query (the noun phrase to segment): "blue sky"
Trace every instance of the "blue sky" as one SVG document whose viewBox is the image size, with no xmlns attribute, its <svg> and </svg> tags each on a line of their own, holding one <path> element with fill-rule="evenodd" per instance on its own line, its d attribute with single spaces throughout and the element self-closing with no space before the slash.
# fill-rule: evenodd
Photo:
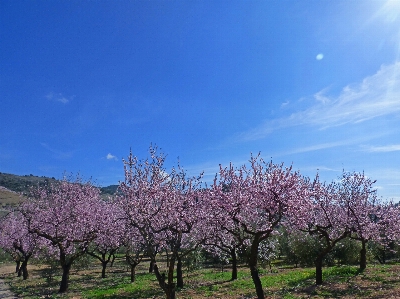
<svg viewBox="0 0 400 299">
<path fill-rule="evenodd" d="M 211 181 L 221 163 L 244 164 L 252 153 L 260 152 L 263 158 L 294 167 L 305 175 L 313 177 L 318 170 L 323 180 L 332 181 L 343 171 L 359 171 L 376 180 L 379 194 L 385 198 L 400 199 L 400 1 L 123 1 L 43 1 L 1 0 L 0 9 L 0 171 L 5 173 L 28 174 L 61 178 L 64 172 L 91 177 L 100 185 L 115 184 L 124 179 L 122 158 L 127 157 L 130 149 L 139 157 L 146 157 L 149 144 L 156 144 L 168 155 L 167 168 L 177 163 L 177 158 L 190 175 L 205 171 L 205 181 Z"/>
</svg>

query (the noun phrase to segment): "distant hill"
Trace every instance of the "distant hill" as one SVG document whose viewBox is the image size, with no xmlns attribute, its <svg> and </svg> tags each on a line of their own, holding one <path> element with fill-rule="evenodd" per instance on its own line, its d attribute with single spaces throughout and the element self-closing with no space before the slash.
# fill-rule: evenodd
<svg viewBox="0 0 400 299">
<path fill-rule="evenodd" d="M 35 176 L 31 174 L 22 176 L 12 174 L 2 173 L 0 171 L 0 186 L 4 187 L 12 191 L 20 193 L 24 193 L 26 194 L 29 190 L 29 186 L 43 186 L 50 183 L 54 183 L 57 181 L 55 178 L 41 177 Z"/>
<path fill-rule="evenodd" d="M 117 191 L 119 185 L 110 185 L 106 187 L 102 187 L 100 188 L 102 195 L 114 195 Z"/>
<path fill-rule="evenodd" d="M 7 214 L 8 209 L 19 204 L 21 200 L 21 197 L 19 193 L 10 190 L 4 187 L 0 186 L 0 219 L 3 215 Z"/>
<path fill-rule="evenodd" d="M 48 184 L 56 183 L 58 181 L 53 177 L 51 178 L 42 176 L 42 177 L 31 175 L 23 175 L 23 176 L 5 173 L 0 173 L 0 217 L 7 213 L 7 209 L 17 205 L 21 202 L 22 198 L 21 195 L 27 194 L 31 186 L 44 186 Z M 111 186 L 101 187 L 100 188 L 102 198 L 106 199 L 110 196 L 114 195 L 117 191 L 118 185 L 109 185 Z"/>
<path fill-rule="evenodd" d="M 33 174 L 27 175 L 17 175 L 5 173 L 0 173 L 0 188 L 4 187 L 2 191 L 8 193 L 11 192 L 18 193 L 13 195 L 19 197 L 19 193 L 20 193 L 27 194 L 31 186 L 44 186 L 48 184 L 56 183 L 58 181 L 53 177 L 51 178 L 42 176 L 42 177 L 31 175 Z M 101 194 L 104 196 L 110 195 L 114 195 L 117 191 L 118 185 L 112 185 L 104 187 L 100 187 Z M 4 202 L 4 196 L 0 196 L 0 204 Z M 6 195 L 9 197 L 12 195 Z M 4 189 L 5 187 L 8 192 Z"/>
</svg>

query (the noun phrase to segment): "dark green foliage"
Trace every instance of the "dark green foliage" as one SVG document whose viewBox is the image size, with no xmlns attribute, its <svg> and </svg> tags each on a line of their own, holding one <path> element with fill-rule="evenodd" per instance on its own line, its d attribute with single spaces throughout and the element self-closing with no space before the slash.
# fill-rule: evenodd
<svg viewBox="0 0 400 299">
<path fill-rule="evenodd" d="M 119 185 L 110 185 L 106 187 L 101 187 L 100 189 L 102 194 L 105 195 L 114 195 L 117 191 Z"/>
<path fill-rule="evenodd" d="M 361 246 L 361 242 L 360 242 L 356 240 L 346 238 L 339 242 L 334 248 L 332 252 L 332 257 L 333 255 L 334 260 L 336 260 L 338 264 L 343 265 L 356 265 L 359 263 Z"/>
<path fill-rule="evenodd" d="M 187 270 L 189 272 L 200 269 L 202 268 L 205 261 L 206 260 L 205 251 L 201 250 L 196 250 L 192 251 L 186 255 L 185 256 L 183 260 L 183 264 L 184 266 Z"/>
<path fill-rule="evenodd" d="M 85 270 L 89 269 L 90 265 L 91 265 L 98 261 L 97 260 L 87 254 L 85 254 L 81 256 L 76 260 L 75 259 L 74 264 L 73 266 L 75 271 Z"/>
<path fill-rule="evenodd" d="M 18 175 L 4 173 L 0 173 L 0 186 L 6 187 L 8 189 L 17 192 L 28 193 L 30 187 L 39 185 L 40 186 L 44 186 L 47 184 L 56 182 L 55 178 L 40 177 L 31 175 L 20 176 Z"/>
<path fill-rule="evenodd" d="M 3 263 L 8 263 L 13 262 L 13 260 L 10 254 L 6 253 L 3 249 L 0 248 L 0 264 Z"/>
<path fill-rule="evenodd" d="M 315 259 L 320 251 L 321 245 L 320 241 L 315 236 L 311 236 L 307 233 L 303 233 L 299 231 L 289 234 L 285 229 L 281 235 L 279 239 L 280 245 L 280 250 L 283 258 L 286 263 L 290 264 L 294 264 L 296 267 L 301 266 L 313 266 Z M 328 260 L 329 263 L 329 257 Z"/>
<path fill-rule="evenodd" d="M 371 254 L 373 258 L 381 264 L 385 264 L 389 261 L 394 260 L 398 260 L 399 258 L 400 246 L 394 242 L 388 242 L 388 244 L 384 245 L 380 244 L 377 242 L 369 242 L 368 245 L 368 249 Z"/>
</svg>

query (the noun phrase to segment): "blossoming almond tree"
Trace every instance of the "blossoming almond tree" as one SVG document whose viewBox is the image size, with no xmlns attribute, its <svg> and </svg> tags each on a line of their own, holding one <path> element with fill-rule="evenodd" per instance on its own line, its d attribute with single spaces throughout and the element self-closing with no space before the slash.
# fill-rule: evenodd
<svg viewBox="0 0 400 299">
<path fill-rule="evenodd" d="M 38 236 L 35 234 L 30 234 L 28 231 L 27 223 L 22 215 L 18 211 L 14 212 L 11 212 L 5 217 L 0 220 L 0 247 L 10 254 L 17 263 L 16 273 L 17 271 L 19 277 L 22 274 L 24 280 L 29 277 L 27 266 L 29 259 L 37 252 L 39 245 Z"/>
<path fill-rule="evenodd" d="M 136 268 L 141 262 L 143 258 L 147 251 L 147 243 L 137 229 L 125 223 L 124 226 L 124 235 L 122 243 L 124 250 L 126 262 L 130 268 L 130 278 L 132 283 L 135 282 L 136 276 Z M 159 252 L 156 247 L 153 252 Z"/>
<path fill-rule="evenodd" d="M 208 204 L 203 205 L 209 217 L 202 227 L 203 231 L 201 235 L 206 236 L 202 242 L 204 249 L 220 260 L 232 263 L 231 278 L 232 281 L 237 279 L 238 271 L 238 254 L 248 248 L 250 239 L 250 235 L 245 233 L 240 223 L 232 221 L 226 221 L 227 217 L 226 211 L 218 206 L 218 196 L 209 189 L 208 196 Z"/>
<path fill-rule="evenodd" d="M 351 229 L 350 238 L 360 241 L 362 246 L 360 253 L 360 270 L 364 270 L 366 267 L 366 246 L 369 240 L 380 241 L 380 227 L 385 216 L 382 212 L 381 205 L 377 198 L 376 189 L 373 188 L 374 181 L 364 175 L 364 173 L 355 173 L 343 172 L 338 189 L 339 195 L 347 204 L 350 219 Z"/>
<path fill-rule="evenodd" d="M 235 236 L 239 233 L 248 235 L 250 240 L 248 249 L 249 255 L 248 262 L 258 299 L 264 298 L 264 293 L 258 271 L 258 260 L 260 243 L 269 238 L 278 225 L 286 215 L 300 211 L 306 208 L 305 202 L 306 198 L 305 193 L 307 189 L 302 178 L 298 172 L 294 172 L 291 167 L 286 168 L 281 164 L 266 163 L 259 156 L 251 157 L 249 169 L 244 165 L 236 169 L 231 165 L 226 168 L 220 167 L 219 175 L 219 179 L 216 178 L 211 192 L 214 199 L 214 204 L 225 211 L 225 226 L 227 231 Z M 235 227 L 242 227 L 239 231 Z"/>
<path fill-rule="evenodd" d="M 376 195 L 376 191 L 373 187 L 374 181 L 368 178 L 362 173 L 352 173 L 344 172 L 338 180 L 328 184 L 320 182 L 318 174 L 313 182 L 309 181 L 310 190 L 309 195 L 312 202 L 312 208 L 303 211 L 306 213 L 301 217 L 295 214 L 289 219 L 302 231 L 318 237 L 321 241 L 322 248 L 315 259 L 316 273 L 316 284 L 322 284 L 322 263 L 327 254 L 332 251 L 336 244 L 347 237 L 361 241 L 362 247 L 360 254 L 360 269 L 363 270 L 366 266 L 366 245 L 369 240 L 380 241 L 380 237 L 382 229 L 388 227 L 395 227 L 389 218 L 399 218 L 394 216 L 388 217 L 390 210 L 384 210 L 378 201 Z"/>
<path fill-rule="evenodd" d="M 154 266 L 154 272 L 160 286 L 168 299 L 175 298 L 176 285 L 174 281 L 174 268 L 184 241 L 185 235 L 190 234 L 197 222 L 200 210 L 196 209 L 198 201 L 197 192 L 199 180 L 195 179 L 187 179 L 184 172 L 180 168 L 174 169 L 167 173 L 164 168 L 165 155 L 157 153 L 157 147 L 150 147 L 150 159 L 140 161 L 130 153 L 128 159 L 124 161 L 125 175 L 125 181 L 120 184 L 119 188 L 121 193 L 120 200 L 121 207 L 124 211 L 129 224 L 134 229 L 138 231 L 146 244 L 146 252 Z M 160 271 L 157 264 L 157 254 L 161 248 L 167 251 L 169 259 L 166 278 Z"/>
<path fill-rule="evenodd" d="M 375 246 L 375 256 L 382 265 L 386 262 L 386 254 L 387 250 L 392 251 L 390 248 L 392 244 L 400 239 L 400 210 L 398 204 L 393 203 L 391 200 L 387 202 L 381 202 L 377 209 L 376 213 L 372 215 L 373 221 L 377 223 L 379 237 L 374 239 Z"/>
<path fill-rule="evenodd" d="M 179 218 L 186 224 L 184 228 L 180 223 L 179 227 L 177 222 L 172 226 L 172 230 L 178 231 L 181 230 L 183 236 L 179 242 L 180 244 L 179 248 L 176 252 L 177 264 L 177 288 L 184 288 L 183 273 L 183 260 L 190 254 L 200 248 L 202 243 L 208 236 L 208 232 L 205 233 L 206 224 L 210 216 L 205 208 L 207 201 L 207 194 L 204 190 L 200 190 L 195 187 L 193 190 L 182 190 L 181 207 L 178 211 Z M 193 178 L 192 181 L 198 183 L 197 179 Z"/>
<path fill-rule="evenodd" d="M 86 251 L 88 254 L 98 259 L 102 265 L 102 272 L 101 277 L 106 278 L 106 268 L 109 262 L 114 258 L 116 253 L 123 243 L 124 232 L 125 228 L 125 221 L 123 221 L 121 212 L 118 205 L 110 199 L 108 201 L 100 202 L 99 205 L 99 213 L 102 217 L 97 217 L 98 225 L 98 230 L 95 238 Z"/>
<path fill-rule="evenodd" d="M 51 242 L 53 248 L 48 249 L 57 255 L 63 272 L 59 292 L 63 293 L 68 290 L 69 274 L 72 265 L 74 261 L 85 253 L 88 246 L 96 237 L 98 230 L 99 217 L 102 217 L 100 205 L 100 191 L 89 182 L 85 183 L 78 179 L 73 182 L 64 180 L 57 184 L 53 184 L 45 187 L 39 187 L 31 189 L 28 199 L 21 205 L 20 210 L 23 214 L 27 222 L 29 232 L 37 235 Z"/>
<path fill-rule="evenodd" d="M 349 237 L 351 233 L 353 225 L 351 212 L 349 208 L 349 198 L 341 196 L 340 189 L 341 187 L 340 182 L 333 182 L 329 184 L 321 183 L 318 174 L 314 182 L 308 181 L 309 186 L 309 197 L 312 202 L 312 206 L 308 209 L 296 214 L 291 215 L 290 219 L 295 226 L 302 231 L 318 237 L 321 242 L 321 248 L 315 259 L 316 273 L 316 285 L 322 284 L 322 269 L 323 261 L 327 254 L 332 251 L 336 244 L 345 238 Z"/>
</svg>

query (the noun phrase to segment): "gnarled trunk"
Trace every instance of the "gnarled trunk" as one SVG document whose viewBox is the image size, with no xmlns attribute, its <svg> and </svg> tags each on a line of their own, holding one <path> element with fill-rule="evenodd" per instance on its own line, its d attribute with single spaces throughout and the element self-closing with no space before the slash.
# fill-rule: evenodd
<svg viewBox="0 0 400 299">
<path fill-rule="evenodd" d="M 323 257 L 325 256 L 318 256 L 316 260 L 315 259 L 316 273 L 316 285 L 321 285 L 323 281 L 322 274 L 322 267 Z"/>
<path fill-rule="evenodd" d="M 93 257 L 94 257 L 100 261 L 102 266 L 102 272 L 101 276 L 102 278 L 106 278 L 106 270 L 107 266 L 110 261 L 112 256 L 115 258 L 115 254 L 114 256 L 113 253 L 109 253 L 108 255 L 108 257 L 106 252 L 101 252 L 100 255 L 96 254 L 95 252 L 87 251 L 87 255 L 88 254 Z"/>
<path fill-rule="evenodd" d="M 366 240 L 362 240 L 362 249 L 360 251 L 360 269 L 361 271 L 366 269 L 366 264 L 367 260 L 366 255 L 366 245 L 367 241 Z"/>
<path fill-rule="evenodd" d="M 106 278 L 106 269 L 108 262 L 109 261 L 102 261 L 102 276 L 100 277 L 105 278 Z"/>
<path fill-rule="evenodd" d="M 22 266 L 19 266 L 18 272 L 17 273 L 17 277 L 21 277 L 22 275 Z"/>
<path fill-rule="evenodd" d="M 135 264 L 131 264 L 130 267 L 130 271 L 131 275 L 130 279 L 132 283 L 135 282 L 135 276 L 136 270 L 135 272 L 136 266 Z"/>
<path fill-rule="evenodd" d="M 257 267 L 258 257 L 258 246 L 259 242 L 255 240 L 254 240 L 252 244 L 250 254 L 249 261 L 249 265 L 253 282 L 255 286 L 257 297 L 259 299 L 264 299 L 265 297 L 261 281 L 259 275 Z"/>
<path fill-rule="evenodd" d="M 155 263 L 152 259 L 150 262 L 149 269 L 149 273 L 153 273 L 154 269 L 154 265 Z"/>
<path fill-rule="evenodd" d="M 24 280 L 28 279 L 29 275 L 27 268 L 28 259 L 27 261 L 27 259 L 23 261 L 21 265 L 23 280 Z"/>
<path fill-rule="evenodd" d="M 169 283 L 168 285 L 167 283 L 166 299 L 175 299 L 176 297 L 175 290 L 176 286 L 175 288 L 175 283 Z"/>
<path fill-rule="evenodd" d="M 14 261 L 16 262 L 16 269 L 15 273 L 18 273 L 18 276 L 20 276 L 20 269 L 21 261 L 19 260 Z"/>
<path fill-rule="evenodd" d="M 60 286 L 59 293 L 63 293 L 67 292 L 69 283 L 69 275 L 72 263 L 66 263 L 62 265 L 62 270 L 63 270 L 61 283 Z"/>
<path fill-rule="evenodd" d="M 112 257 L 110 267 L 113 267 L 114 263 L 114 262 L 116 258 L 115 254 L 112 254 Z"/>
<path fill-rule="evenodd" d="M 170 272 L 171 268 L 171 263 L 169 264 L 168 281 L 167 283 L 166 280 L 165 274 L 161 274 L 155 261 L 154 262 L 154 272 L 160 286 L 164 292 L 166 296 L 166 299 L 175 299 L 176 297 L 175 291 L 176 287 L 175 282 L 174 284 L 172 280 L 171 282 L 171 278 L 173 278 L 173 271 L 171 276 Z"/>
<path fill-rule="evenodd" d="M 330 245 L 327 247 L 321 252 L 319 254 L 315 260 L 316 272 L 316 285 L 320 285 L 323 283 L 322 270 L 323 261 L 325 257 L 332 249 L 334 245 Z"/>
<path fill-rule="evenodd" d="M 183 288 L 184 284 L 183 279 L 182 262 L 182 258 L 178 256 L 177 259 L 177 287 L 179 288 Z"/>
<path fill-rule="evenodd" d="M 232 281 L 237 279 L 237 257 L 235 248 L 232 248 L 230 251 L 230 253 L 232 261 L 232 270 L 231 279 Z"/>
</svg>

